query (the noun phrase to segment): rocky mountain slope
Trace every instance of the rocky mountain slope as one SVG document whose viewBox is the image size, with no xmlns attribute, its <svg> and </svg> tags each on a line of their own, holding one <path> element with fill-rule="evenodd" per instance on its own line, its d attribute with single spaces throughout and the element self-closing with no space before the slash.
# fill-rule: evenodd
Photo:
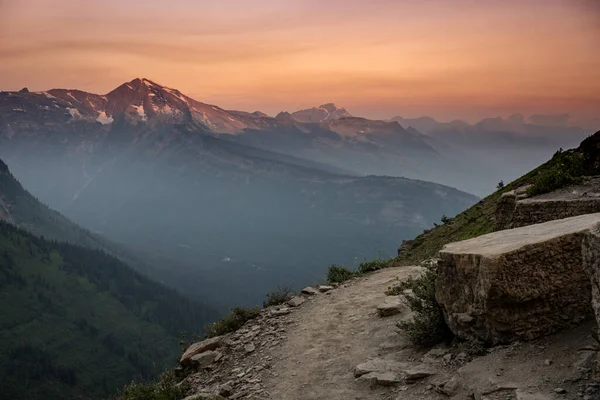
<svg viewBox="0 0 600 400">
<path fill-rule="evenodd" d="M 41 100 L 53 102 L 52 118 L 37 118 L 43 110 L 9 113 L 11 120 L 0 128 L 0 156 L 5 157 L 20 180 L 45 202 L 81 225 L 132 249 L 153 267 L 149 272 L 153 277 L 180 289 L 193 296 L 208 295 L 224 309 L 239 304 L 257 302 L 267 290 L 290 281 L 307 282 L 322 276 L 328 264 L 377 257 L 377 253 L 392 254 L 398 238 L 407 238 L 438 221 L 444 215 L 452 215 L 475 201 L 475 197 L 446 186 L 400 178 L 351 175 L 317 162 L 290 156 L 240 143 L 239 137 L 252 137 L 249 127 L 241 134 L 217 134 L 191 108 L 202 109 L 189 98 L 145 80 L 135 80 L 104 96 L 95 97 L 73 91 L 41 93 L 11 93 L 0 96 L 4 110 Z M 281 122 L 259 115 L 234 112 L 236 121 L 247 121 L 247 127 L 257 126 L 264 121 L 277 125 Z M 369 122 L 358 118 L 329 121 L 337 130 L 356 129 Z M 234 123 L 220 111 L 207 106 L 206 117 L 215 126 Z M 412 138 L 399 125 L 381 122 L 381 130 L 392 124 L 398 131 L 385 137 L 389 143 Z M 433 154 L 431 147 L 421 144 L 417 137 L 412 146 Z M 104 124 L 96 120 L 103 111 L 113 121 Z M 293 134 L 301 132 L 294 122 L 287 125 Z M 222 290 L 232 291 L 236 296 L 223 299 Z M 67 108 L 76 108 L 80 113 L 72 118 Z M 173 112 L 167 116 L 162 110 L 168 105 Z M 298 254 L 298 247 L 312 250 Z M 232 125 L 220 132 L 233 132 Z"/>
<path fill-rule="evenodd" d="M 0 161 L 0 201 L 3 210 L 0 224 L 0 288 L 4 299 L 0 304 L 0 377 L 3 398 L 55 399 L 74 398 L 89 399 L 107 396 L 132 379 L 148 379 L 170 366 L 179 350 L 177 345 L 181 331 L 199 332 L 205 324 L 216 317 L 216 313 L 141 275 L 118 259 L 99 249 L 111 249 L 110 244 L 82 229 L 37 201 L 13 178 L 5 164 Z M 53 241 L 29 233 L 42 234 Z M 64 240 L 82 245 L 67 244 Z"/>
</svg>

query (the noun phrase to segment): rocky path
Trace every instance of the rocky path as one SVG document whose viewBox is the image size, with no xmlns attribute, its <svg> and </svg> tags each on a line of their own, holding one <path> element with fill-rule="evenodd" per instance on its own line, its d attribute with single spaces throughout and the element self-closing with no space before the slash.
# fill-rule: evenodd
<svg viewBox="0 0 600 400">
<path fill-rule="evenodd" d="M 311 289 L 288 304 L 262 310 L 259 316 L 234 333 L 192 345 L 182 357 L 182 365 L 197 371 L 186 378 L 192 384 L 192 394 L 186 400 L 214 399 L 283 400 L 421 400 L 425 399 L 486 400 L 600 400 L 600 385 L 591 380 L 591 367 L 597 355 L 598 346 L 590 336 L 594 321 L 582 325 L 578 328 L 532 342 L 493 347 L 485 356 L 473 358 L 465 354 L 461 348 L 452 348 L 442 345 L 429 349 L 418 348 L 410 344 L 398 331 L 396 323 L 411 317 L 409 309 L 395 297 L 385 296 L 385 290 L 396 282 L 420 274 L 421 267 L 402 267 L 382 270 L 351 281 L 338 288 Z M 396 308 L 393 315 L 382 317 L 377 308 L 392 299 Z"/>
<path fill-rule="evenodd" d="M 382 270 L 352 283 L 347 287 L 321 295 L 309 302 L 296 313 L 294 322 L 288 331 L 287 340 L 273 352 L 274 360 L 272 368 L 276 375 L 266 379 L 266 387 L 273 399 L 326 399 L 337 400 L 360 399 L 373 399 L 388 392 L 387 390 L 373 390 L 366 384 L 356 384 L 353 372 L 355 367 L 369 359 L 389 353 L 404 345 L 402 338 L 397 334 L 395 325 L 404 313 L 382 319 L 377 312 L 377 306 L 384 302 L 386 288 L 397 282 L 397 278 L 402 280 L 420 273 L 421 267 L 407 267 Z"/>
</svg>

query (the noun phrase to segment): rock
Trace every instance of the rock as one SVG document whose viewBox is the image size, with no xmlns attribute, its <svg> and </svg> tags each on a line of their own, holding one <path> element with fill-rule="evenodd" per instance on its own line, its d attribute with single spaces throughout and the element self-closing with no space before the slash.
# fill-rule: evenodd
<svg viewBox="0 0 600 400">
<path fill-rule="evenodd" d="M 397 314 L 401 312 L 405 306 L 401 299 L 397 296 L 388 296 L 383 303 L 378 306 L 377 309 L 380 316 L 383 317 L 391 316 Z"/>
<path fill-rule="evenodd" d="M 416 367 L 418 368 L 411 369 L 404 371 L 404 376 L 407 382 L 408 381 L 413 381 L 420 380 L 426 378 L 435 374 L 435 372 L 424 367 Z"/>
<path fill-rule="evenodd" d="M 381 372 L 383 373 L 376 372 L 372 372 L 358 377 L 359 381 L 368 382 L 372 387 L 377 385 L 382 386 L 392 386 L 397 384 L 401 382 L 400 378 L 396 374 L 392 372 Z"/>
<path fill-rule="evenodd" d="M 592 298 L 591 302 L 597 321 L 600 321 L 600 241 L 600 229 L 597 227 L 586 234 L 583 240 L 582 250 L 583 256 L 583 267 L 591 282 L 591 290 Z"/>
<path fill-rule="evenodd" d="M 374 372 L 380 373 L 398 371 L 404 369 L 406 365 L 397 361 L 381 359 L 382 358 L 375 358 L 377 359 L 372 359 L 356 366 L 354 372 L 354 376 L 357 377 Z"/>
<path fill-rule="evenodd" d="M 290 314 L 291 310 L 287 308 L 283 308 L 281 309 L 271 310 L 271 315 L 276 316 L 281 316 L 285 315 Z"/>
<path fill-rule="evenodd" d="M 223 336 L 219 336 L 208 339 L 201 342 L 195 343 L 189 346 L 181 357 L 180 364 L 189 364 L 192 357 L 198 354 L 208 351 L 217 349 L 223 345 Z"/>
<path fill-rule="evenodd" d="M 443 384 L 439 386 L 438 385 L 437 391 L 450 397 L 452 397 L 458 393 L 460 391 L 461 387 L 460 383 L 457 377 L 455 376 L 450 379 L 450 380 Z"/>
<path fill-rule="evenodd" d="M 448 352 L 448 350 L 443 348 L 434 348 L 429 351 L 429 352 L 425 354 L 425 357 L 436 358 L 442 357 L 445 356 Z"/>
<path fill-rule="evenodd" d="M 450 329 L 459 337 L 465 339 L 475 338 L 495 344 L 538 338 L 581 322 L 589 314 L 591 295 L 590 281 L 583 268 L 582 242 L 587 233 L 600 223 L 600 213 L 596 213 L 496 232 L 465 241 L 448 244 L 441 250 L 436 287 L 436 298 L 442 307 Z"/>
<path fill-rule="evenodd" d="M 190 362 L 198 367 L 203 369 L 208 367 L 212 365 L 215 360 L 218 354 L 214 351 L 209 350 L 205 352 L 195 355 L 190 358 Z"/>
<path fill-rule="evenodd" d="M 320 293 L 317 289 L 314 288 L 309 286 L 310 287 L 304 287 L 306 288 L 302 289 L 301 293 L 309 296 L 316 295 Z"/>
<path fill-rule="evenodd" d="M 297 307 L 301 305 L 305 302 L 305 299 L 299 296 L 296 296 L 291 299 L 287 301 L 287 305 L 291 306 L 292 307 Z"/>
<path fill-rule="evenodd" d="M 565 389 L 561 388 L 555 388 L 554 391 L 555 393 L 560 394 L 565 394 L 567 391 Z"/>
<path fill-rule="evenodd" d="M 443 359 L 444 363 L 449 364 L 452 360 L 452 354 L 450 353 L 445 355 L 444 355 Z"/>
<path fill-rule="evenodd" d="M 226 384 L 219 386 L 219 390 L 218 391 L 220 396 L 226 397 L 226 398 L 232 395 L 233 393 L 233 387 L 231 383 L 226 383 Z"/>
<path fill-rule="evenodd" d="M 552 364 L 552 360 L 548 359 L 547 359 L 545 360 L 544 361 L 544 365 L 549 366 Z"/>
<path fill-rule="evenodd" d="M 321 292 L 323 293 L 328 292 L 334 289 L 334 287 L 333 286 L 323 285 L 318 285 L 317 289 Z"/>
<path fill-rule="evenodd" d="M 251 353 L 255 351 L 255 345 L 253 343 L 249 343 L 244 346 L 244 351 L 247 353 Z"/>
<path fill-rule="evenodd" d="M 517 389 L 515 393 L 516 393 L 516 400 L 551 400 L 551 398 L 541 393 L 537 392 L 529 393 L 521 389 Z"/>
</svg>

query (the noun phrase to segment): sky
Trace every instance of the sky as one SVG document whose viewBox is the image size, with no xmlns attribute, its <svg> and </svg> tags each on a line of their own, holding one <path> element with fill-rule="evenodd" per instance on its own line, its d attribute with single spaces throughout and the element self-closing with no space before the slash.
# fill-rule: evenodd
<svg viewBox="0 0 600 400">
<path fill-rule="evenodd" d="M 0 90 L 74 88 L 104 94 L 127 81 L 144 77 L 179 90 L 193 98 L 229 109 L 260 110 L 271 115 L 332 102 L 345 107 L 353 114 L 373 118 L 432 116 L 444 121 L 459 118 L 468 120 L 522 113 L 569 113 L 575 118 L 600 118 L 600 2 L 593 0 L 165 0 L 0 0 Z"/>
</svg>

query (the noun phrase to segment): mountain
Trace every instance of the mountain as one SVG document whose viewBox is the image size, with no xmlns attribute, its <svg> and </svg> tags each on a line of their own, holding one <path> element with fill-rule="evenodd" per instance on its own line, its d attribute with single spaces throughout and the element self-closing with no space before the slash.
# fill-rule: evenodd
<svg viewBox="0 0 600 400">
<path fill-rule="evenodd" d="M 325 155 L 334 153 L 337 147 L 343 147 L 345 155 L 368 153 L 364 162 L 377 160 L 381 149 L 394 148 L 394 162 L 437 154 L 424 140 L 427 136 L 408 132 L 396 123 L 349 117 L 317 123 L 302 123 L 282 114 L 275 119 L 259 114 L 210 108 L 202 120 L 191 108 L 200 109 L 191 99 L 146 80 L 133 81 L 102 97 L 87 96 L 85 102 L 67 98 L 83 96 L 72 91 L 40 93 L 4 93 L 0 95 L 0 113 L 6 125 L 0 126 L 0 156 L 5 157 L 16 175 L 35 195 L 77 223 L 126 247 L 151 266 L 146 272 L 155 279 L 168 284 L 197 299 L 208 299 L 224 312 L 228 307 L 261 302 L 264 293 L 292 281 L 299 285 L 321 279 L 330 263 L 347 263 L 392 253 L 399 238 L 409 237 L 476 201 L 476 197 L 446 186 L 402 178 L 357 175 L 343 172 L 351 168 L 325 166 L 326 157 L 304 157 L 302 150 L 293 155 L 282 149 L 315 149 Z M 50 100 L 62 119 L 43 119 L 46 102 Z M 246 127 L 239 133 L 230 125 L 220 115 L 243 121 Z M 80 116 L 73 116 L 65 107 L 77 109 Z M 96 120 L 103 115 L 113 120 L 101 122 Z M 171 115 L 158 111 L 172 109 Z"/>
<path fill-rule="evenodd" d="M 101 250 L 46 239 L 32 234 L 29 230 L 76 241 L 97 244 L 93 236 L 35 200 L 14 178 L 4 163 L 0 162 L 0 287 L 4 300 L 0 304 L 0 378 L 2 384 L 2 398 L 53 399 L 77 398 L 82 399 L 103 399 L 133 379 L 148 379 L 172 365 L 179 353 L 179 336 L 182 331 L 197 332 L 217 315 L 213 312 L 190 301 L 176 292 L 143 276 L 116 258 Z M 17 228 L 14 223 L 29 229 Z"/>
<path fill-rule="evenodd" d="M 291 113 L 292 118 L 298 122 L 317 123 L 339 119 L 345 117 L 351 117 L 352 115 L 344 109 L 332 103 L 328 103 L 317 107 L 301 110 Z"/>
</svg>

